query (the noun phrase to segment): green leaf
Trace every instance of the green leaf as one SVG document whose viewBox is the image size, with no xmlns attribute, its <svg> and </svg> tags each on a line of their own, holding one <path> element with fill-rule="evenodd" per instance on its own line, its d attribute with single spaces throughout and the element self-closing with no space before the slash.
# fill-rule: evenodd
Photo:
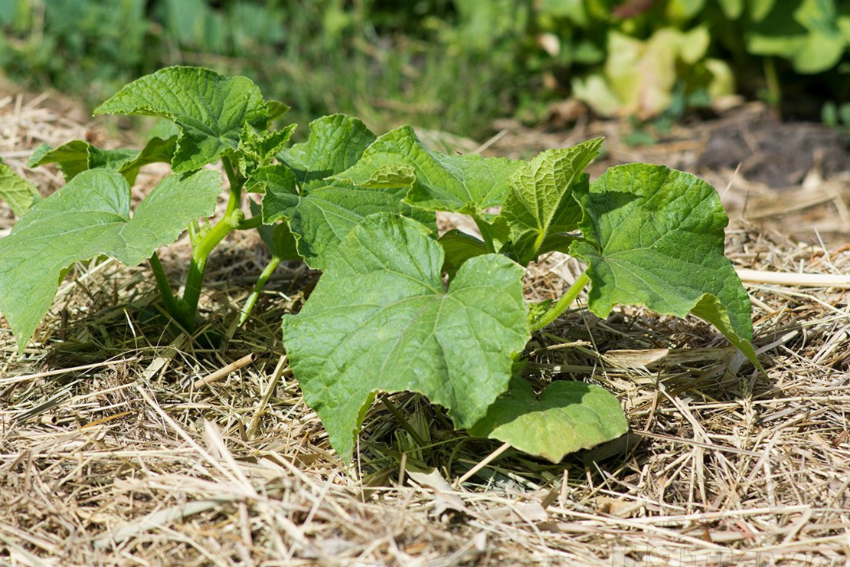
<svg viewBox="0 0 850 567">
<path fill-rule="evenodd" d="M 443 271 L 448 275 L 450 279 L 453 279 L 459 269 L 467 260 L 487 253 L 487 251 L 485 243 L 473 236 L 464 233 L 454 228 L 442 235 L 438 240 L 443 249 L 445 256 Z"/>
<path fill-rule="evenodd" d="M 473 436 L 497 439 L 507 443 L 524 452 L 547 459 L 554 463 L 560 462 L 565 455 L 615 439 L 628 431 L 628 422 L 616 397 L 601 387 L 573 381 L 555 381 L 537 397 L 530 385 L 524 380 L 514 377 L 510 383 L 510 389 L 496 400 L 483 419 L 476 423 L 468 432 Z"/>
<path fill-rule="evenodd" d="M 327 178 L 342 172 L 354 165 L 361 157 L 366 148 L 375 141 L 375 136 L 359 119 L 339 114 L 322 117 L 310 123 L 311 133 L 306 143 L 297 144 L 280 152 L 279 159 L 293 170 L 299 183 L 304 184 Z"/>
<path fill-rule="evenodd" d="M 379 215 L 368 217 L 343 239 L 319 283 L 299 315 L 283 317 L 285 347 L 308 404 L 317 412 L 328 432 L 332 445 L 344 460 L 351 460 L 354 439 L 368 408 L 377 392 L 417 391 L 447 409 L 456 426 L 467 429 L 484 416 L 489 405 L 508 387 L 513 357 L 522 350 L 530 336 L 522 291 L 523 269 L 502 255 L 487 254 L 466 261 L 446 291 L 440 276 L 444 258 L 441 246 L 429 236 L 427 228 L 408 218 Z"/>
<path fill-rule="evenodd" d="M 173 120 L 181 132 L 172 162 L 172 169 L 176 172 L 190 171 L 216 161 L 221 156 L 235 151 L 239 144 L 239 135 L 244 125 L 249 124 L 261 130 L 267 127 L 269 114 L 259 88 L 246 77 L 225 77 L 207 69 L 190 67 L 169 67 L 133 81 L 96 109 L 94 114 L 130 114 L 159 116 Z"/>
<path fill-rule="evenodd" d="M 81 172 L 97 168 L 108 168 L 122 173 L 129 183 L 133 184 L 142 166 L 159 162 L 169 163 L 176 149 L 176 138 L 163 139 L 155 137 L 149 140 L 142 151 L 126 149 L 112 150 L 102 150 L 83 140 L 75 140 L 53 149 L 44 144 L 37 149 L 30 158 L 28 166 L 35 167 L 55 162 L 63 172 L 68 182 Z"/>
<path fill-rule="evenodd" d="M 28 167 L 36 167 L 52 163 L 58 164 L 68 182 L 83 171 L 100 167 L 104 167 L 117 170 L 125 163 L 132 160 L 140 153 L 136 150 L 102 150 L 83 140 L 75 140 L 52 149 L 45 144 L 41 145 L 31 157 L 28 163 Z"/>
<path fill-rule="evenodd" d="M 38 191 L 31 183 L 19 176 L 8 166 L 0 162 L 0 198 L 6 201 L 15 215 L 19 217 L 23 215 L 32 205 L 40 199 L 40 195 Z"/>
<path fill-rule="evenodd" d="M 486 158 L 476 155 L 450 156 L 426 150 L 410 126 L 403 126 L 380 137 L 365 151 L 360 161 L 336 177 L 361 185 L 368 185 L 380 181 L 389 181 L 397 185 L 412 184 L 407 200 L 414 206 L 429 210 L 450 211 L 482 216 L 487 208 L 502 205 L 508 190 L 507 178 L 523 163 L 500 158 Z"/>
<path fill-rule="evenodd" d="M 744 6 L 744 0 L 719 0 L 719 3 L 726 18 L 730 20 L 737 20 L 742 14 Z"/>
<path fill-rule="evenodd" d="M 278 119 L 282 117 L 289 112 L 290 108 L 289 106 L 282 102 L 274 100 L 270 100 L 265 102 L 266 103 L 269 120 L 270 122 Z"/>
<path fill-rule="evenodd" d="M 581 209 L 572 195 L 575 184 L 582 182 L 587 183 L 587 176 L 583 174 L 584 170 L 596 156 L 602 143 L 602 138 L 597 138 L 569 148 L 543 151 L 529 163 L 525 163 L 509 179 L 511 189 L 501 212 L 510 229 L 512 255 L 523 265 L 539 257 L 545 238 L 558 234 L 576 230 L 581 216 Z"/>
<path fill-rule="evenodd" d="M 363 188 L 338 182 L 299 192 L 293 173 L 284 166 L 272 166 L 264 170 L 266 187 L 263 203 L 263 219 L 266 225 L 285 218 L 296 237 L 298 250 L 310 268 L 324 270 L 342 238 L 346 236 L 351 229 L 368 215 L 380 212 L 396 213 L 411 217 L 436 230 L 436 221 L 433 213 L 412 208 L 402 201 L 407 191 L 407 187 L 395 188 Z"/>
<path fill-rule="evenodd" d="M 615 304 L 641 304 L 658 313 L 683 317 L 690 312 L 715 326 L 757 366 L 758 362 L 750 342 L 752 338 L 751 310 L 749 298 L 731 264 L 724 254 L 724 229 L 728 221 L 715 189 L 693 175 L 654 165 L 632 164 L 609 169 L 586 190 L 575 192 L 584 212 L 580 227 L 586 240 L 573 242 L 569 252 L 590 264 L 587 273 L 590 279 L 589 309 L 600 317 L 607 317 Z"/>
<path fill-rule="evenodd" d="M 240 172 L 243 176 L 249 176 L 257 169 L 271 164 L 275 158 L 277 153 L 281 151 L 290 139 L 297 125 L 291 124 L 279 130 L 258 132 L 251 124 L 244 124 L 240 139 L 239 146 L 240 153 L 238 157 Z"/>
<path fill-rule="evenodd" d="M 211 170 L 166 177 L 139 206 L 132 218 L 130 212 L 130 186 L 119 173 L 106 169 L 96 169 L 78 174 L 64 188 L 36 204 L 21 218 L 7 237 L 0 240 L 0 310 L 6 317 L 17 339 L 18 347 L 22 351 L 39 322 L 50 307 L 62 272 L 74 263 L 105 255 L 132 266 L 143 262 L 157 247 L 174 242 L 190 221 L 212 213 L 221 188 L 220 174 Z"/>
</svg>

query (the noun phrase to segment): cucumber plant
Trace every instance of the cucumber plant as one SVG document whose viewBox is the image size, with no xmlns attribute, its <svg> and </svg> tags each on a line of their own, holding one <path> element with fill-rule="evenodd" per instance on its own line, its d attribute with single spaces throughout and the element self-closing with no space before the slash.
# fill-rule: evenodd
<svg viewBox="0 0 850 567">
<path fill-rule="evenodd" d="M 340 458 L 349 460 L 366 411 L 378 392 L 418 392 L 444 408 L 457 427 L 477 436 L 501 439 L 524 451 L 558 462 L 565 454 L 619 437 L 629 426 L 616 398 L 600 386 L 557 380 L 538 396 L 517 373 L 530 334 L 554 322 L 589 285 L 587 309 L 604 319 L 616 305 L 643 305 L 658 313 L 683 317 L 691 313 L 709 322 L 758 367 L 753 346 L 749 299 L 723 249 L 726 217 L 715 189 L 693 175 L 655 165 L 633 164 L 611 168 L 592 183 L 584 171 L 600 150 L 601 139 L 543 152 L 530 161 L 437 153 L 424 147 L 409 126 L 376 137 L 356 118 L 336 114 L 314 120 L 305 143 L 289 143 L 295 125 L 273 128 L 288 107 L 265 99 L 249 78 L 223 76 L 203 68 L 170 67 L 131 82 L 95 110 L 96 114 L 152 115 L 169 120 L 174 128 L 137 150 L 103 150 L 79 139 L 56 148 L 39 147 L 30 164 L 58 163 L 68 183 L 48 198 L 37 200 L 27 184 L 6 170 L 0 171 L 0 196 L 15 196 L 20 218 L 10 234 L 0 240 L 0 306 L 22 351 L 50 306 L 61 278 L 72 264 L 106 254 L 130 266 L 149 261 L 166 312 L 188 332 L 194 330 L 205 267 L 212 250 L 232 231 L 258 229 L 273 254 L 240 318 L 244 320 L 264 282 L 282 260 L 300 260 L 323 274 L 300 312 L 283 316 L 283 343 L 307 404 L 316 409 Z M 586 264 L 586 269 L 560 300 L 529 306 L 522 295 L 525 266 L 552 251 L 566 252 Z M 188 228 L 193 251 L 182 297 L 175 294 L 156 253 L 158 248 L 172 243 Z M 132 212 L 129 191 L 141 167 L 152 162 L 169 162 L 171 171 Z M 480 230 L 481 239 L 454 231 L 437 233 L 436 210 L 471 215 Z M 221 161 L 227 180 L 227 208 L 216 222 L 210 220 L 223 188 L 221 173 L 206 166 Z M 247 192 L 258 194 L 261 204 L 244 208 Z"/>
</svg>

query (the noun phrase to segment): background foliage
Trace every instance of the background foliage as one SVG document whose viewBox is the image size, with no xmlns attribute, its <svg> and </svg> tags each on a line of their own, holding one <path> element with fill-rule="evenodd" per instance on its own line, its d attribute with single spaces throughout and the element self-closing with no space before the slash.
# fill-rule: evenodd
<svg viewBox="0 0 850 567">
<path fill-rule="evenodd" d="M 92 101 L 105 99 L 128 80 L 171 64 L 205 65 L 223 73 L 246 73 L 267 92 L 293 106 L 300 121 L 337 111 L 354 113 L 383 129 L 405 121 L 473 136 L 485 135 L 494 117 L 514 115 L 532 121 L 540 119 L 548 102 L 575 95 L 601 114 L 634 115 L 644 120 L 661 115 L 677 117 L 689 108 L 705 106 L 718 97 L 735 92 L 785 105 L 789 113 L 816 117 L 825 103 L 839 106 L 850 97 L 848 51 L 850 43 L 850 0 L 835 0 L 348 0 L 0 0 L 0 67 L 13 79 L 38 89 L 49 85 Z"/>
</svg>

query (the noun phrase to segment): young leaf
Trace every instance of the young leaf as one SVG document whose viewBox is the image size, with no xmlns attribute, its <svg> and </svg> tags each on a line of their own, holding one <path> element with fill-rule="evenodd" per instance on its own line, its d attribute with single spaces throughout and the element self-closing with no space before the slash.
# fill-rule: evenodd
<svg viewBox="0 0 850 567">
<path fill-rule="evenodd" d="M 147 142 L 142 151 L 125 149 L 115 150 L 102 150 L 83 140 L 75 140 L 53 149 L 44 144 L 37 149 L 30 158 L 28 165 L 34 167 L 56 162 L 64 174 L 67 182 L 78 174 L 89 169 L 106 168 L 120 172 L 132 186 L 142 166 L 159 162 L 169 163 L 176 149 L 176 137 L 165 139 L 154 137 Z"/>
<path fill-rule="evenodd" d="M 750 301 L 733 267 L 724 254 L 724 229 L 728 221 L 715 189 L 693 175 L 654 165 L 632 164 L 610 169 L 587 188 L 575 192 L 584 214 L 580 227 L 586 240 L 572 243 L 569 253 L 589 263 L 588 274 L 592 285 L 589 295 L 589 310 L 603 318 L 609 314 L 614 304 L 641 304 L 658 313 L 683 317 L 691 313 L 713 324 L 757 366 L 758 362 L 751 344 L 752 334 Z"/>
<path fill-rule="evenodd" d="M 253 170 L 271 164 L 277 153 L 281 151 L 288 142 L 296 128 L 296 124 L 291 124 L 279 130 L 259 132 L 248 124 L 244 124 L 240 140 L 240 148 L 242 155 L 240 161 L 243 175 L 248 173 L 248 164 L 244 162 L 245 158 L 249 161 Z"/>
<path fill-rule="evenodd" d="M 521 162 L 498 158 L 486 158 L 476 155 L 451 156 L 429 151 L 421 143 L 410 126 L 403 126 L 380 137 L 364 152 L 362 158 L 354 166 L 340 174 L 336 178 L 348 180 L 358 185 L 366 185 L 377 179 L 393 179 L 398 186 L 405 183 L 413 185 L 406 199 L 414 206 L 429 210 L 450 211 L 482 216 L 487 208 L 502 205 L 508 190 L 507 178 L 520 166 Z"/>
<path fill-rule="evenodd" d="M 299 183 L 303 185 L 318 180 L 322 180 L 342 172 L 354 165 L 361 157 L 366 148 L 375 141 L 375 136 L 359 119 L 340 114 L 335 114 L 316 119 L 309 125 L 311 132 L 307 142 L 293 145 L 291 148 L 282 150 L 278 156 L 280 160 L 292 169 Z"/>
<path fill-rule="evenodd" d="M 522 350 L 530 336 L 522 291 L 523 269 L 502 255 L 488 254 L 467 260 L 445 291 L 440 274 L 444 259 L 441 246 L 429 236 L 427 228 L 409 219 L 383 214 L 368 217 L 343 239 L 313 293 L 299 315 L 283 317 L 285 347 L 308 404 L 317 411 L 338 454 L 346 461 L 352 456 L 354 438 L 376 392 L 412 391 L 421 393 L 446 408 L 457 427 L 467 428 L 484 416 L 489 405 L 508 387 L 513 356 Z"/>
<path fill-rule="evenodd" d="M 490 407 L 485 417 L 470 428 L 469 432 L 472 436 L 491 438 L 510 443 L 513 447 L 529 454 L 545 458 L 554 463 L 560 462 L 565 455 L 615 439 L 628 431 L 628 422 L 616 397 L 601 387 L 573 381 L 556 381 L 543 391 L 538 400 L 529 384 L 524 380 L 514 377 L 507 392 L 498 398 Z"/>
<path fill-rule="evenodd" d="M 272 166 L 265 169 L 266 190 L 263 200 L 263 221 L 268 224 L 285 218 L 297 239 L 298 251 L 310 268 L 324 270 L 342 238 L 358 223 L 368 215 L 380 212 L 398 213 L 416 219 L 436 231 L 434 214 L 413 208 L 401 202 L 408 188 L 382 189 L 361 188 L 339 182 L 335 185 L 317 186 L 298 194 L 294 176 L 286 166 Z"/>
<path fill-rule="evenodd" d="M 531 162 L 523 164 L 511 177 L 509 181 L 511 188 L 501 213 L 510 228 L 511 254 L 523 265 L 537 258 L 544 250 L 544 241 L 549 237 L 576 230 L 581 216 L 581 210 L 572 195 L 574 186 L 580 182 L 587 182 L 583 171 L 597 155 L 602 142 L 600 137 L 569 148 L 544 151 L 537 155 Z"/>
<path fill-rule="evenodd" d="M 0 198 L 6 201 L 15 215 L 19 217 L 23 215 L 32 205 L 40 199 L 40 195 L 37 190 L 31 183 L 19 176 L 10 168 L 6 165 L 0 162 Z"/>
<path fill-rule="evenodd" d="M 239 134 L 246 123 L 262 130 L 267 126 L 269 118 L 268 109 L 258 87 L 246 77 L 225 77 L 207 69 L 188 67 L 169 67 L 138 79 L 125 86 L 115 95 L 95 109 L 95 114 L 131 114 L 160 116 L 174 121 L 181 133 L 177 142 L 177 149 L 171 161 L 174 172 L 190 171 L 216 161 L 222 155 L 235 151 L 239 144 Z"/>
<path fill-rule="evenodd" d="M 106 169 L 97 169 L 81 173 L 59 191 L 34 205 L 18 222 L 8 236 L 0 240 L 0 310 L 6 317 L 16 337 L 19 350 L 23 350 L 39 322 L 50 307 L 57 288 L 60 274 L 73 263 L 104 255 L 115 258 L 127 265 L 135 265 L 147 259 L 157 247 L 173 243 L 190 221 L 212 213 L 221 188 L 220 173 L 212 171 L 202 171 L 184 175 L 172 175 L 164 179 L 138 207 L 134 215 L 130 216 L 130 186 L 119 173 Z"/>
</svg>

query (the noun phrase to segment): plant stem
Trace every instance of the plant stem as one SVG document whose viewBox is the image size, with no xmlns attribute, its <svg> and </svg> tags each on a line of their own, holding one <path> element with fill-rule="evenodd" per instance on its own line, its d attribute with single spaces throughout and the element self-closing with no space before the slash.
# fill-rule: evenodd
<svg viewBox="0 0 850 567">
<path fill-rule="evenodd" d="M 281 259 L 274 255 L 259 277 L 253 288 L 242 309 L 238 323 L 239 326 L 243 325 L 249 316 L 259 296 L 268 280 L 280 263 Z"/>
<path fill-rule="evenodd" d="M 250 218 L 242 220 L 237 226 L 237 230 L 245 230 L 250 229 L 257 228 L 263 224 L 262 215 L 257 215 Z"/>
<path fill-rule="evenodd" d="M 547 326 L 553 322 L 573 303 L 580 293 L 589 282 L 586 269 L 570 287 L 562 298 L 553 305 L 538 319 L 532 325 L 532 331 L 537 331 Z"/>
<path fill-rule="evenodd" d="M 781 104 L 782 94 L 781 86 L 776 69 L 774 58 L 767 55 L 764 59 L 764 65 L 765 79 L 769 98 L 768 103 L 772 106 L 779 117 L 781 118 L 782 110 Z"/>
<path fill-rule="evenodd" d="M 187 330 L 194 331 L 194 322 L 200 297 L 201 288 L 205 272 L 207 259 L 214 248 L 231 232 L 237 228 L 243 219 L 243 213 L 240 207 L 244 180 L 234 169 L 233 164 L 230 158 L 225 157 L 222 161 L 227 176 L 230 182 L 230 192 L 227 206 L 224 216 L 210 229 L 198 239 L 194 248 L 184 291 L 183 302 L 190 325 Z"/>
<path fill-rule="evenodd" d="M 149 261 L 161 296 L 164 309 L 183 327 L 187 329 L 187 323 L 185 307 L 180 299 L 176 298 L 172 291 L 163 267 L 156 251 L 155 250 Z"/>
</svg>

